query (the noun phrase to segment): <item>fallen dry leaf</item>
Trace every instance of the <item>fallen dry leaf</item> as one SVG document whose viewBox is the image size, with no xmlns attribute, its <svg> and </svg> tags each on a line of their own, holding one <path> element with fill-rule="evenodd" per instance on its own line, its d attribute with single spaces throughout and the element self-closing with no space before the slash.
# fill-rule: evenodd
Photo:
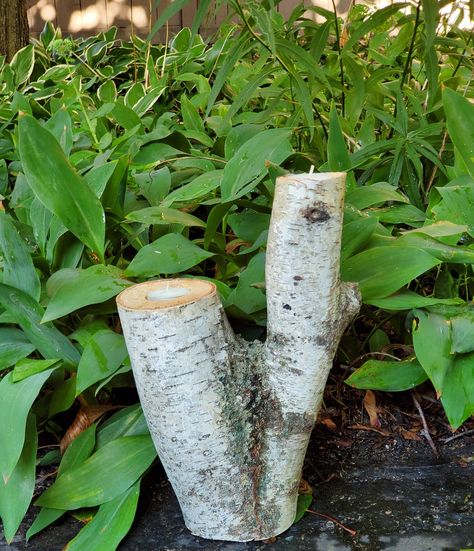
<svg viewBox="0 0 474 551">
<path fill-rule="evenodd" d="M 409 440 L 421 441 L 422 439 L 417 433 L 410 430 L 401 430 L 401 434 L 404 439 Z"/>
<path fill-rule="evenodd" d="M 60 442 L 60 451 L 62 456 L 70 444 L 78 435 L 89 427 L 100 417 L 107 412 L 111 410 L 120 408 L 122 406 L 102 405 L 96 405 L 92 406 L 81 406 L 75 418 L 67 430 Z"/>
<path fill-rule="evenodd" d="M 337 427 L 333 420 L 328 418 L 327 418 L 319 420 L 321 421 L 319 422 L 327 427 L 325 428 L 327 428 L 332 431 L 337 431 Z"/>
<path fill-rule="evenodd" d="M 378 417 L 378 409 L 376 403 L 376 399 L 375 395 L 371 390 L 367 390 L 363 400 L 364 407 L 366 411 L 369 416 L 370 422 L 370 426 L 374 428 L 381 428 L 381 423 Z"/>
<path fill-rule="evenodd" d="M 350 429 L 359 430 L 363 430 L 375 432 L 382 435 L 383 436 L 390 436 L 390 432 L 386 430 L 364 425 L 359 424 L 355 424 L 348 427 Z"/>
</svg>

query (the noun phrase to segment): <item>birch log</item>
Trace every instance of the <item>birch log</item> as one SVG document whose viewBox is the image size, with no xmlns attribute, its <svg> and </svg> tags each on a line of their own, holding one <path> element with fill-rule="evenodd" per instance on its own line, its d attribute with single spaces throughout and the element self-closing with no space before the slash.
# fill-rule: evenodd
<svg viewBox="0 0 474 551">
<path fill-rule="evenodd" d="M 117 298 L 118 308 L 142 406 L 160 458 L 180 503 L 186 525 L 195 534 L 206 538 L 239 541 L 261 540 L 280 534 L 292 524 L 295 516 L 299 483 L 305 454 L 334 355 L 342 332 L 360 308 L 356 285 L 339 282 L 339 267 L 345 175 L 341 173 L 287 175 L 277 181 L 268 242 L 266 272 L 268 335 L 266 343 L 248 343 L 233 334 L 213 283 L 196 279 L 157 280 L 137 285 L 122 292 Z"/>
</svg>

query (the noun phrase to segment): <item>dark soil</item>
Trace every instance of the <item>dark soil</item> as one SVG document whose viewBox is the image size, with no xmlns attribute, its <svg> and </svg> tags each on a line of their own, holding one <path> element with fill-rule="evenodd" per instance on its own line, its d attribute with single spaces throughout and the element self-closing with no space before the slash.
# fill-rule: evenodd
<svg viewBox="0 0 474 551">
<path fill-rule="evenodd" d="M 352 389 L 340 383 L 341 373 L 330 380 L 322 410 L 312 436 L 302 477 L 312 486 L 314 498 L 311 509 L 299 523 L 273 541 L 242 544 L 208 541 L 191 535 L 184 526 L 178 504 L 162 470 L 158 465 L 143 483 L 139 511 L 132 530 L 120 547 L 120 551 L 177 551 L 192 550 L 221 551 L 279 550 L 338 551 L 358 550 L 373 551 L 457 551 L 474 548 L 474 420 L 470 420 L 454 434 L 429 386 L 419 388 L 415 395 L 410 392 L 392 394 L 374 393 L 375 404 L 366 399 L 373 417 L 372 426 L 364 402 L 365 392 Z M 36 512 L 32 510 L 12 545 L 8 546 L 0 538 L 0 551 L 61 551 L 82 525 L 71 517 L 66 517 L 25 545 L 24 535 Z M 413 395 L 420 404 L 436 450 L 435 454 L 423 432 L 423 422 L 414 401 Z"/>
</svg>

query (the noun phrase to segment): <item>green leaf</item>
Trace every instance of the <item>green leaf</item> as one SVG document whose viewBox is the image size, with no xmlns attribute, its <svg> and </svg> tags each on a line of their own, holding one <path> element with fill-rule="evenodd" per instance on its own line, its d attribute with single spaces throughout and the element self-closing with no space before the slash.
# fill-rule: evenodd
<svg viewBox="0 0 474 551">
<path fill-rule="evenodd" d="M 0 284 L 0 305 L 4 307 L 15 322 L 19 324 L 30 341 L 45 359 L 54 358 L 59 358 L 74 365 L 78 363 L 80 357 L 79 353 L 66 336 L 59 331 L 51 324 L 40 323 L 44 313 L 43 308 L 27 294 L 15 288 Z"/>
<path fill-rule="evenodd" d="M 390 295 L 422 274 L 440 263 L 438 259 L 423 250 L 410 247 L 396 247 L 387 246 L 383 247 L 375 247 L 364 251 L 350 258 L 343 263 L 341 269 L 341 274 L 344 281 L 357 282 L 364 301 L 384 297 Z"/>
<path fill-rule="evenodd" d="M 445 375 L 441 400 L 451 426 L 456 430 L 467 419 L 474 413 L 474 353 L 456 356 L 447 370 Z"/>
<path fill-rule="evenodd" d="M 114 107 L 111 113 L 117 124 L 127 130 L 131 130 L 137 127 L 141 127 L 141 121 L 139 117 L 134 110 L 130 108 L 119 102 L 115 102 Z"/>
<path fill-rule="evenodd" d="M 392 242 L 392 246 L 415 247 L 423 250 L 429 253 L 433 256 L 444 262 L 453 263 L 470 264 L 474 263 L 474 250 L 468 247 L 447 245 L 428 235 L 418 232 L 411 231 L 404 234 Z"/>
<path fill-rule="evenodd" d="M 468 184 L 466 185 L 449 185 L 442 187 L 436 188 L 442 197 L 442 201 L 432 209 L 434 215 L 437 220 L 443 221 L 447 220 L 455 224 L 464 224 L 468 226 L 468 232 L 472 237 L 474 234 L 474 211 L 471 207 L 474 201 L 474 185 Z"/>
<path fill-rule="evenodd" d="M 108 377 L 116 371 L 127 357 L 127 350 L 123 336 L 116 333 L 110 330 L 104 330 L 96 333 L 92 336 L 85 348 L 78 366 L 76 386 L 76 396 L 80 394 L 87 388 L 99 381 Z"/>
<path fill-rule="evenodd" d="M 267 174 L 266 161 L 279 164 L 288 158 L 293 152 L 289 139 L 292 131 L 288 129 L 281 128 L 265 130 L 242 145 L 225 167 L 221 187 L 222 198 L 223 202 L 235 199 L 252 190 L 263 177 Z"/>
<path fill-rule="evenodd" d="M 37 436 L 36 423 L 34 415 L 29 415 L 26 425 L 26 436 L 24 441 L 24 445 L 17 463 L 8 481 L 0 480 L 0 516 L 2 520 L 5 538 L 8 544 L 11 543 L 29 506 L 33 496 L 36 478 L 35 474 L 36 470 Z"/>
<path fill-rule="evenodd" d="M 17 87 L 26 82 L 31 75 L 34 67 L 35 59 L 34 45 L 29 45 L 17 51 L 10 63 L 10 66 L 14 73 L 15 85 Z"/>
<path fill-rule="evenodd" d="M 262 290 L 253 285 L 265 282 L 265 253 L 261 252 L 254 256 L 250 261 L 248 265 L 241 273 L 236 287 L 231 293 L 226 301 L 227 305 L 232 304 L 236 306 L 243 312 L 247 314 L 252 314 L 266 308 L 266 297 Z"/>
<path fill-rule="evenodd" d="M 342 262 L 349 258 L 362 249 L 363 247 L 368 241 L 375 231 L 378 225 L 378 219 L 374 217 L 367 217 L 365 218 L 361 218 L 349 223 L 344 224 L 342 234 L 341 261 Z"/>
<path fill-rule="evenodd" d="M 139 403 L 123 409 L 111 416 L 104 424 L 99 427 L 97 434 L 97 450 L 117 438 L 125 436 L 140 436 L 149 434 L 148 429 L 141 406 Z"/>
<path fill-rule="evenodd" d="M 100 198 L 104 192 L 110 179 L 114 172 L 117 166 L 118 161 L 112 161 L 97 167 L 94 167 L 84 175 L 84 180 L 89 186 L 96 196 L 96 197 Z"/>
<path fill-rule="evenodd" d="M 31 359 L 27 358 L 29 359 L 24 359 L 17 362 L 14 369 L 12 373 L 12 382 L 16 383 L 31 376 L 42 372 L 54 366 L 55 364 L 60 362 L 62 360 L 55 359 L 41 360 Z"/>
<path fill-rule="evenodd" d="M 301 520 L 304 515 L 311 505 L 313 498 L 313 494 L 299 494 L 298 497 L 296 513 L 295 518 L 292 524 L 295 524 Z"/>
<path fill-rule="evenodd" d="M 17 329 L 4 327 L 0 327 L 0 371 L 1 371 L 11 366 L 28 355 L 35 350 L 35 346 L 28 340 L 23 332 Z"/>
<path fill-rule="evenodd" d="M 86 306 L 93 304 L 99 304 L 106 301 L 115 296 L 133 283 L 124 278 L 120 269 L 114 266 L 95 265 L 85 269 L 76 269 L 66 268 L 55 273 L 48 281 L 48 290 L 52 295 L 45 313 L 42 319 L 42 323 L 59 318 Z"/>
<path fill-rule="evenodd" d="M 414 308 L 419 308 L 439 304 L 456 304 L 463 303 L 462 299 L 458 298 L 454 299 L 446 299 L 431 297 L 426 297 L 409 290 L 404 290 L 392 295 L 384 298 L 374 299 L 368 299 L 365 303 L 387 310 L 410 310 Z"/>
<path fill-rule="evenodd" d="M 86 549 L 89 551 L 115 551 L 121 541 L 129 531 L 135 516 L 140 490 L 140 481 L 138 481 L 122 494 L 118 496 L 114 499 L 100 506 L 93 519 L 84 526 L 76 537 L 66 546 L 65 551 L 82 551 Z"/>
<path fill-rule="evenodd" d="M 7 483 L 21 455 L 25 440 L 25 433 L 28 414 L 43 385 L 55 369 L 50 369 L 41 373 L 32 376 L 27 379 L 17 383 L 13 383 L 13 373 L 8 373 L 0 382 L 0 417 L 2 421 L 0 432 L 0 480 Z"/>
<path fill-rule="evenodd" d="M 330 112 L 328 136 L 327 150 L 328 166 L 329 170 L 335 172 L 340 172 L 350 171 L 352 167 L 344 137 L 339 123 L 339 119 L 334 105 L 333 105 Z M 347 191 L 355 187 L 355 181 L 353 173 L 349 172 L 346 182 Z"/>
<path fill-rule="evenodd" d="M 206 225 L 202 220 L 188 213 L 179 210 L 167 208 L 167 207 L 156 206 L 154 207 L 150 207 L 129 213 L 126 217 L 129 220 L 149 225 L 160 224 L 158 225 L 179 224 L 186 226 L 206 227 Z"/>
<path fill-rule="evenodd" d="M 80 465 L 90 456 L 94 449 L 95 439 L 96 423 L 80 433 L 71 443 L 66 450 L 61 460 L 58 471 L 58 477 L 68 470 Z M 67 511 L 63 509 L 58 509 L 42 508 L 29 529 L 26 534 L 27 539 L 32 537 L 54 522 Z"/>
<path fill-rule="evenodd" d="M 0 209 L 0 251 L 3 256 L 3 277 L 2 282 L 22 290 L 26 292 L 36 300 L 39 300 L 41 289 L 40 280 L 33 264 L 32 258 L 28 249 L 25 243 L 18 233 L 9 215 L 4 211 Z"/>
<path fill-rule="evenodd" d="M 181 151 L 165 143 L 152 143 L 141 148 L 137 154 L 133 157 L 133 164 L 138 165 L 155 165 L 168 158 L 184 155 L 183 151 Z"/>
<path fill-rule="evenodd" d="M 192 130 L 205 133 L 204 123 L 200 115 L 198 110 L 185 94 L 182 94 L 181 99 L 181 111 L 183 119 L 184 126 L 186 130 Z"/>
<path fill-rule="evenodd" d="M 42 494 L 36 503 L 42 506 L 59 509 L 75 509 L 83 507 L 92 507 L 115 499 L 133 484 L 148 468 L 157 456 L 150 436 L 126 436 L 112 441 L 98 450 L 82 464 L 67 471 L 55 481 L 53 485 Z"/>
<path fill-rule="evenodd" d="M 152 277 L 161 274 L 171 274 L 183 272 L 215 254 L 204 250 L 180 234 L 170 233 L 158 239 L 152 243 L 140 249 L 124 273 L 129 276 Z"/>
<path fill-rule="evenodd" d="M 177 202 L 182 203 L 191 203 L 209 194 L 220 186 L 224 172 L 223 170 L 215 170 L 200 175 L 191 182 L 172 191 L 163 201 L 163 205 L 169 206 L 173 203 Z"/>
<path fill-rule="evenodd" d="M 51 132 L 61 146 L 66 156 L 69 156 L 73 145 L 72 121 L 68 112 L 65 108 L 61 108 L 45 123 L 44 127 Z"/>
<path fill-rule="evenodd" d="M 250 210 L 246 210 L 239 213 L 233 213 L 227 217 L 227 221 L 230 226 L 237 237 L 244 240 L 254 243 L 263 231 L 268 230 L 270 221 L 270 214 L 260 213 Z"/>
<path fill-rule="evenodd" d="M 443 91 L 443 104 L 446 116 L 447 128 L 450 137 L 461 157 L 470 175 L 474 178 L 474 126 L 472 122 L 474 119 L 474 105 L 464 96 L 446 87 Z"/>
<path fill-rule="evenodd" d="M 41 508 L 40 512 L 39 512 L 34 521 L 26 533 L 26 537 L 27 541 L 32 537 L 40 532 L 60 518 L 66 511 L 57 509 Z"/>
<path fill-rule="evenodd" d="M 345 383 L 359 389 L 369 389 L 390 392 L 404 391 L 415 387 L 427 380 L 428 376 L 416 359 L 398 361 L 386 361 L 370 360 L 366 362 L 346 379 Z"/>
<path fill-rule="evenodd" d="M 346 196 L 346 203 L 347 203 L 360 210 L 382 203 L 390 201 L 396 202 L 409 203 L 408 199 L 397 191 L 395 187 L 386 182 L 379 182 L 369 186 L 359 187 L 353 189 L 348 192 Z"/>
<path fill-rule="evenodd" d="M 452 341 L 451 353 L 454 354 L 458 353 L 462 354 L 472 352 L 474 351 L 474 311 L 469 303 L 468 309 L 456 316 L 451 317 Z"/>
<path fill-rule="evenodd" d="M 421 310 L 416 310 L 415 315 L 417 319 L 413 325 L 413 343 L 416 355 L 418 360 L 434 385 L 438 395 L 442 395 L 446 374 L 452 364 L 454 356 L 451 353 L 452 346 L 451 327 L 450 321 L 446 317 Z"/>
<path fill-rule="evenodd" d="M 104 251 L 105 217 L 102 205 L 89 187 L 73 168 L 53 135 L 30 116 L 22 116 L 19 122 L 19 151 L 23 169 L 31 188 L 40 201 L 61 220 L 64 225 L 82 242 L 86 245 L 103 260 Z"/>
</svg>

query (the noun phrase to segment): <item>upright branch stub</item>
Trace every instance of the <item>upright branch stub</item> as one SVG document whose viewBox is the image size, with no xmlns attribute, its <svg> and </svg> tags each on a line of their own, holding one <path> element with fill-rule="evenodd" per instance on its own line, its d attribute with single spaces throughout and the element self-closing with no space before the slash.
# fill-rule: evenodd
<svg viewBox="0 0 474 551">
<path fill-rule="evenodd" d="M 280 515 L 277 524 L 280 532 L 292 524 L 296 509 L 297 491 L 306 450 L 338 343 L 345 328 L 359 310 L 360 299 L 356 284 L 342 284 L 339 277 L 345 182 L 345 173 L 323 173 L 291 175 L 278 178 L 276 187 L 267 246 L 266 277 L 268 320 L 268 336 L 265 348 L 265 392 L 271 405 L 262 444 L 262 472 L 265 473 L 260 482 L 261 506 Z"/>
</svg>

